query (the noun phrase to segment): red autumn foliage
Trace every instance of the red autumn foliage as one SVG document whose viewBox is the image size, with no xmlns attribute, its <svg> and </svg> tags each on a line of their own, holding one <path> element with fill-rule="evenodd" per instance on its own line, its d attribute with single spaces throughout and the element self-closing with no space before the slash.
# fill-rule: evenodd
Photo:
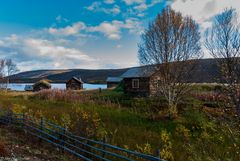
<svg viewBox="0 0 240 161">
<path fill-rule="evenodd" d="M 200 92 L 198 93 L 192 93 L 191 95 L 196 98 L 202 101 L 206 101 L 221 102 L 229 102 L 229 97 L 225 96 L 227 95 L 220 94 L 216 92 Z"/>
</svg>

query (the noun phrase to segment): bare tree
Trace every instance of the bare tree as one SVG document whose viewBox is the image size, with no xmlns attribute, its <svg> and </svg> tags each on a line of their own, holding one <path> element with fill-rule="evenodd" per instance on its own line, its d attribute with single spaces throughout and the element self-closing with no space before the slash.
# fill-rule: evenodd
<svg viewBox="0 0 240 161">
<path fill-rule="evenodd" d="M 3 78 L 4 76 L 5 60 L 1 59 L 0 60 L 0 78 Z"/>
<path fill-rule="evenodd" d="M 6 67 L 7 76 L 10 76 L 14 74 L 19 71 L 16 65 L 12 60 L 13 59 L 8 59 L 5 61 Z"/>
<path fill-rule="evenodd" d="M 5 65 L 7 77 L 7 84 L 9 84 L 9 76 L 13 75 L 14 74 L 19 71 L 16 65 L 12 60 L 13 59 L 6 59 L 5 61 Z"/>
<path fill-rule="evenodd" d="M 4 84 L 5 80 L 4 82 L 5 70 L 5 60 L 4 59 L 0 59 L 0 89 L 5 87 L 4 85 L 5 83 Z"/>
<path fill-rule="evenodd" d="M 221 78 L 220 79 L 226 87 L 226 92 L 230 98 L 237 111 L 238 116 L 240 117 L 240 84 L 239 86 L 240 80 L 240 31 L 239 29 L 240 25 L 237 19 L 238 15 L 235 9 L 229 8 L 231 9 L 226 9 L 220 14 L 215 16 L 213 22 L 212 27 L 207 30 L 206 35 L 205 46 L 210 54 L 215 58 L 219 58 L 217 60 L 221 70 L 220 71 Z"/>
<path fill-rule="evenodd" d="M 182 100 L 183 96 L 189 91 L 190 85 L 186 83 L 189 79 L 191 75 L 195 64 L 193 59 L 197 59 L 201 57 L 201 51 L 200 38 L 199 25 L 190 17 L 183 17 L 181 13 L 175 11 L 170 8 L 166 8 L 162 13 L 158 15 L 156 19 L 151 23 L 149 25 L 148 29 L 144 32 L 142 36 L 142 40 L 139 45 L 139 60 L 142 65 L 153 65 L 157 67 L 159 72 L 159 79 L 155 84 L 158 91 L 160 95 L 164 97 L 168 102 L 169 110 L 171 115 L 177 114 L 177 107 L 178 103 Z"/>
<path fill-rule="evenodd" d="M 7 88 L 9 83 L 9 76 L 16 73 L 18 70 L 18 69 L 15 63 L 10 59 L 0 59 L 0 83 L 1 87 L 0 88 Z"/>
</svg>

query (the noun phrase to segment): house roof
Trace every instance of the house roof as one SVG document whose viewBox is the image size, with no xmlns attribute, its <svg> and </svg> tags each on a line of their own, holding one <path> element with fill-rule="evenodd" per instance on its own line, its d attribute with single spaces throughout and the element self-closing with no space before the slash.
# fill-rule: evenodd
<svg viewBox="0 0 240 161">
<path fill-rule="evenodd" d="M 109 82 L 114 82 L 118 83 L 121 82 L 123 78 L 119 77 L 108 77 L 106 81 Z"/>
<path fill-rule="evenodd" d="M 78 82 L 78 83 L 82 83 L 83 84 L 84 83 L 81 78 L 74 77 L 72 78 L 71 78 L 68 82 L 73 79 L 74 80 Z"/>
<path fill-rule="evenodd" d="M 156 71 L 156 67 L 154 66 L 142 66 L 140 67 L 135 67 L 128 70 L 119 77 L 124 78 L 136 78 L 145 77 L 149 77 Z"/>
</svg>

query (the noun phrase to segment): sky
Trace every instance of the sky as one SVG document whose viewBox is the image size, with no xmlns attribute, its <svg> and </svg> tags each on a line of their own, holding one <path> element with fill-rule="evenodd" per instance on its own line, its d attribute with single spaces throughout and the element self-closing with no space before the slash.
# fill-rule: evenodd
<svg viewBox="0 0 240 161">
<path fill-rule="evenodd" d="M 184 15 L 192 16 L 201 26 L 201 32 L 211 25 L 211 21 L 212 17 L 227 7 L 233 7 L 240 11 L 240 0 L 143 0 L 40 0 L 0 0 L 0 59 L 12 59 L 17 65 L 20 71 L 25 71 L 43 69 L 73 69 L 77 68 L 90 69 L 124 68 L 138 65 L 138 44 L 140 40 L 140 35 L 148 25 L 149 22 L 153 21 L 157 14 L 169 4 L 174 10 L 179 11 Z M 209 57 L 206 53 L 204 57 Z"/>
</svg>

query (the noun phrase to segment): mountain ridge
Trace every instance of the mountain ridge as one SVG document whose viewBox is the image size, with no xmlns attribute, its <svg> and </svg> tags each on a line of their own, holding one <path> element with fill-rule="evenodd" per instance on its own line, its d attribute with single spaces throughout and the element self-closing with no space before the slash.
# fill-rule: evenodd
<svg viewBox="0 0 240 161">
<path fill-rule="evenodd" d="M 122 75 L 123 73 L 129 69 L 130 68 L 125 68 L 121 69 L 56 69 L 50 70 L 52 69 L 40 70 L 28 71 L 19 73 L 11 76 L 9 78 L 11 83 L 33 83 L 42 79 L 47 79 L 54 83 L 64 83 L 66 82 L 73 77 L 81 77 L 84 82 L 89 83 L 106 83 L 106 79 L 110 76 L 115 77 Z"/>
<path fill-rule="evenodd" d="M 102 83 L 106 83 L 107 76 L 108 77 L 118 77 L 120 76 L 129 69 L 132 69 L 130 68 L 123 68 L 121 69 L 67 69 L 45 70 L 41 70 L 29 71 L 16 74 L 9 77 L 11 83 L 33 83 L 42 79 L 47 79 L 54 83 L 64 83 L 66 82 L 73 77 L 81 77 L 84 82 L 89 83 L 94 83 L 98 84 Z M 193 83 L 213 83 L 218 82 L 220 81 L 215 78 L 219 78 L 220 70 L 219 71 L 218 59 L 209 58 L 207 59 L 201 59 L 197 60 L 197 64 L 194 70 L 194 73 L 191 79 Z M 131 68 L 135 68 L 137 67 L 133 67 Z"/>
</svg>

